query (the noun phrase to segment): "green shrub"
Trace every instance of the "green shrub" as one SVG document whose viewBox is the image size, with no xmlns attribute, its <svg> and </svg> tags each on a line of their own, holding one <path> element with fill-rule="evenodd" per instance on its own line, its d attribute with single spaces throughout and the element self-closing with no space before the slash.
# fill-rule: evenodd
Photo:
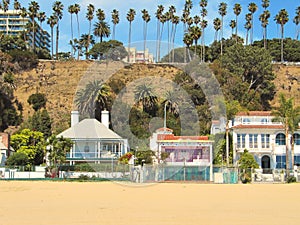
<svg viewBox="0 0 300 225">
<path fill-rule="evenodd" d="M 296 181 L 296 177 L 292 176 L 288 176 L 287 179 L 287 183 L 295 183 Z"/>
</svg>

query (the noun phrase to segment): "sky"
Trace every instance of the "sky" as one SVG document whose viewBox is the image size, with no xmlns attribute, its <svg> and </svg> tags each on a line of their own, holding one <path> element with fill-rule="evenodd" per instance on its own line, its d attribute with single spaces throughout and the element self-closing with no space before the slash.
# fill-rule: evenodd
<svg viewBox="0 0 300 225">
<path fill-rule="evenodd" d="M 136 9 L 136 14 L 135 19 L 132 23 L 132 32 L 131 45 L 142 46 L 143 40 L 143 23 L 141 9 L 147 9 L 151 15 L 151 19 L 148 26 L 148 33 L 147 38 L 149 45 L 154 44 L 156 39 L 156 27 L 157 21 L 155 17 L 155 13 L 158 5 L 163 5 L 166 12 L 171 4 L 176 7 L 176 15 L 181 16 L 185 0 L 76 0 L 61 0 L 64 6 L 63 18 L 60 23 L 60 34 L 59 51 L 70 51 L 69 40 L 71 39 L 70 16 L 68 12 L 68 6 L 75 3 L 81 5 L 81 11 L 79 12 L 80 34 L 88 33 L 88 22 L 86 18 L 87 4 L 93 4 L 96 10 L 100 8 L 104 10 L 106 15 L 106 20 L 110 25 L 112 31 L 111 12 L 114 8 L 120 12 L 120 22 L 116 28 L 116 39 L 122 42 L 126 45 L 128 44 L 128 36 L 129 24 L 126 18 L 126 14 L 130 8 Z M 215 31 L 213 27 L 213 22 L 214 18 L 219 17 L 218 10 L 218 5 L 222 2 L 227 2 L 227 14 L 224 18 L 224 38 L 231 37 L 231 29 L 229 26 L 230 20 L 234 20 L 235 16 L 233 12 L 233 7 L 236 2 L 242 5 L 242 11 L 238 19 L 238 35 L 245 38 L 246 30 L 244 29 L 245 19 L 245 14 L 249 12 L 247 8 L 249 3 L 253 2 L 258 5 L 258 9 L 254 15 L 254 40 L 258 40 L 262 39 L 262 29 L 258 17 L 264 10 L 261 5 L 261 0 L 208 0 L 208 15 L 206 19 L 208 22 L 208 26 L 205 31 L 205 45 L 213 43 Z M 268 9 L 271 13 L 268 29 L 268 38 L 276 38 L 280 37 L 280 27 L 275 23 L 274 18 L 279 11 L 284 8 L 288 11 L 289 16 L 289 20 L 285 27 L 285 37 L 295 38 L 295 25 L 293 21 L 295 14 L 296 7 L 300 6 L 300 0 L 270 0 L 270 5 Z M 39 0 L 40 10 L 45 12 L 48 18 L 52 13 L 52 6 L 54 1 Z M 175 47 L 183 46 L 182 40 L 183 34 L 183 26 L 181 22 L 177 28 L 176 39 L 176 43 Z M 192 16 L 199 14 L 200 9 L 199 0 L 193 0 L 193 8 L 191 12 Z M 74 37 L 78 37 L 75 15 L 73 18 L 74 33 Z M 28 8 L 29 0 L 19 0 L 22 6 Z M 167 42 L 167 29 L 165 25 L 163 41 Z M 50 33 L 50 28 L 45 22 L 42 27 Z M 97 20 L 95 15 L 93 22 L 94 24 Z M 11 10 L 13 6 L 13 1 L 11 0 Z M 167 46 L 165 43 L 161 46 Z"/>
</svg>

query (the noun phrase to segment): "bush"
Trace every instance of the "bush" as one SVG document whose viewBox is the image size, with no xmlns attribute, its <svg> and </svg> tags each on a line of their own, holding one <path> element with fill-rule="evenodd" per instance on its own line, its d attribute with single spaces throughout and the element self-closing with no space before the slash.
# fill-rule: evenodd
<svg viewBox="0 0 300 225">
<path fill-rule="evenodd" d="M 20 66 L 21 70 L 29 70 L 35 68 L 38 64 L 38 60 L 37 56 L 33 53 L 29 51 L 14 50 L 10 50 L 8 54 L 12 57 L 12 61 L 13 63 L 17 63 Z"/>
<path fill-rule="evenodd" d="M 292 176 L 288 176 L 287 179 L 287 183 L 295 183 L 296 181 L 296 177 Z"/>
</svg>

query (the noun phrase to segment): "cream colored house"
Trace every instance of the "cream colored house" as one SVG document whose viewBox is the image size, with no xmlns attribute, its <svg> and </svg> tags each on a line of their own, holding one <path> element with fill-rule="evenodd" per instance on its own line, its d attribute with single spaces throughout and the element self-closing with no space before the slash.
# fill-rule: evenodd
<svg viewBox="0 0 300 225">
<path fill-rule="evenodd" d="M 246 149 L 253 155 L 260 167 L 266 173 L 270 172 L 270 169 L 286 169 L 286 144 L 284 128 L 281 123 L 272 121 L 273 117 L 270 111 L 251 111 L 249 112 L 244 112 L 238 113 L 235 117 L 232 129 L 233 133 L 233 149 L 234 163 L 237 163 L 241 153 Z M 293 134 L 295 142 L 295 154 L 294 159 L 295 165 L 300 165 L 300 128 Z M 290 152 L 291 148 L 291 144 L 287 143 Z M 289 141 L 291 138 L 291 134 L 289 134 Z"/>
</svg>

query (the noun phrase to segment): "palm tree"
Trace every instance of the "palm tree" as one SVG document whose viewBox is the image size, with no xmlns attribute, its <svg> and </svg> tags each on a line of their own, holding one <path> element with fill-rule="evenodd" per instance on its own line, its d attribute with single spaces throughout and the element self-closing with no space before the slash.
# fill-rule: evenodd
<svg viewBox="0 0 300 225">
<path fill-rule="evenodd" d="M 214 40 L 217 41 L 218 41 L 218 31 L 220 30 L 221 26 L 221 20 L 219 18 L 215 18 L 213 22 L 214 27 L 215 31 L 215 35 Z"/>
<path fill-rule="evenodd" d="M 296 27 L 296 31 L 295 40 L 298 40 L 299 36 L 300 28 L 298 28 L 298 27 L 300 23 L 300 7 L 299 5 L 296 9 L 296 14 L 293 20 L 294 24 L 295 22 Z"/>
<path fill-rule="evenodd" d="M 99 21 L 104 21 L 106 17 L 104 10 L 100 9 L 99 8 L 96 12 L 96 15 Z"/>
<path fill-rule="evenodd" d="M 246 22 L 244 26 L 247 31 L 246 34 L 246 45 L 248 45 L 248 41 L 249 37 L 248 39 L 249 34 L 249 30 L 250 30 L 252 26 L 251 19 L 251 14 L 249 13 L 248 12 L 245 16 Z"/>
<path fill-rule="evenodd" d="M 59 1 L 55 1 L 52 8 L 57 19 L 56 30 L 56 61 L 58 58 L 58 51 L 59 35 L 59 20 L 61 20 L 63 15 L 63 11 L 64 5 Z"/>
<path fill-rule="evenodd" d="M 111 12 L 113 27 L 112 40 L 115 40 L 115 31 L 116 25 L 120 22 L 119 15 L 119 11 L 115 9 L 113 9 L 112 14 Z"/>
<path fill-rule="evenodd" d="M 151 19 L 150 15 L 146 9 L 144 9 L 140 12 L 142 13 L 142 18 L 144 21 L 143 31 L 144 43 L 144 63 L 145 61 L 145 54 L 146 48 L 147 32 L 147 25 L 148 23 Z"/>
<path fill-rule="evenodd" d="M 103 37 L 109 37 L 110 33 L 110 27 L 108 23 L 104 21 L 101 21 L 97 22 L 94 26 L 94 35 L 99 37 L 100 38 L 100 42 L 102 42 L 103 41 Z"/>
<path fill-rule="evenodd" d="M 233 35 L 234 29 L 236 26 L 236 20 L 231 20 L 229 26 L 230 24 L 230 26 L 232 30 L 232 37 Z"/>
<path fill-rule="evenodd" d="M 156 46 L 156 61 L 159 61 L 159 57 L 158 54 L 159 56 L 160 42 L 159 44 L 160 36 L 160 30 L 161 18 L 163 14 L 164 9 L 163 5 L 158 5 L 155 15 L 157 19 L 157 29 Z"/>
<path fill-rule="evenodd" d="M 200 13 L 202 18 L 201 19 L 200 25 L 202 30 L 201 42 L 202 46 L 202 50 L 201 61 L 204 62 L 205 62 L 205 41 L 204 37 L 205 29 L 207 26 L 207 20 L 206 22 L 205 18 L 207 15 L 207 10 L 206 8 L 208 3 L 207 0 L 200 0 L 200 2 L 199 4 L 201 8 Z"/>
<path fill-rule="evenodd" d="M 181 100 L 177 94 L 176 93 L 176 92 L 167 91 L 165 98 L 165 99 L 162 103 L 163 106 L 166 107 L 166 111 L 167 110 L 175 116 L 179 116 L 180 111 L 179 110 L 179 103 Z"/>
<path fill-rule="evenodd" d="M 235 34 L 236 38 L 236 43 L 238 39 L 237 29 L 238 31 L 238 17 L 240 14 L 242 10 L 242 8 L 240 4 L 238 3 L 237 2 L 234 6 L 233 11 L 234 9 L 234 13 L 236 16 L 236 28 L 235 26 L 236 30 Z"/>
<path fill-rule="evenodd" d="M 46 16 L 45 12 L 39 12 L 37 15 L 38 21 L 40 22 L 40 26 L 42 30 L 42 23 L 46 20 Z"/>
<path fill-rule="evenodd" d="M 131 53 L 130 49 L 131 39 L 131 31 L 132 21 L 134 20 L 136 13 L 136 11 L 134 9 L 130 8 L 128 12 L 126 17 L 129 23 L 129 31 L 128 46 L 128 51 L 127 62 L 129 62 L 130 57 Z"/>
<path fill-rule="evenodd" d="M 98 103 L 100 105 L 102 109 L 107 108 L 108 108 L 108 99 L 110 95 L 111 92 L 109 86 L 97 80 L 93 80 L 95 81 L 90 81 L 85 87 L 85 88 L 80 90 L 76 93 L 75 104 L 77 105 L 78 109 L 81 113 L 81 115 L 87 115 L 91 117 L 89 118 L 95 118 L 95 114 L 96 106 Z"/>
<path fill-rule="evenodd" d="M 288 22 L 289 18 L 288 13 L 285 9 L 281 9 L 277 15 L 276 15 L 274 19 L 278 25 L 279 24 L 281 27 L 281 62 L 285 61 L 284 60 L 283 53 L 283 48 L 284 32 L 284 25 Z"/>
<path fill-rule="evenodd" d="M 193 39 L 190 33 L 185 33 L 184 35 L 183 42 L 186 44 L 188 52 L 189 60 L 190 62 L 191 60 L 191 58 L 189 49 L 193 42 Z"/>
<path fill-rule="evenodd" d="M 272 111 L 272 115 L 275 116 L 275 121 L 277 121 L 281 122 L 284 128 L 285 132 L 286 155 L 286 169 L 287 175 L 289 175 L 289 171 L 290 167 L 289 168 L 290 163 L 289 156 L 289 149 L 288 145 L 289 141 L 289 131 L 294 132 L 294 131 L 298 126 L 299 119 L 300 113 L 300 108 L 298 107 L 294 108 L 293 98 L 286 99 L 284 95 L 280 93 L 279 100 L 279 107 L 275 107 Z M 292 153 L 292 166 L 293 164 L 293 151 Z M 292 140 L 293 142 L 293 138 L 292 136 Z M 292 135 L 293 137 L 293 132 Z"/>
<path fill-rule="evenodd" d="M 157 96 L 153 93 L 152 88 L 150 85 L 145 84 L 141 84 L 136 87 L 134 91 L 134 97 L 136 102 L 142 106 L 144 112 L 146 112 L 150 114 L 150 115 L 154 115 L 155 113 L 156 107 L 155 107 L 158 100 Z"/>
<path fill-rule="evenodd" d="M 48 23 L 51 29 L 51 57 L 53 60 L 53 43 L 54 45 L 53 40 L 53 31 L 54 27 L 57 23 L 58 21 L 56 16 L 55 15 L 51 15 L 48 19 L 47 21 L 47 25 Z"/>
<path fill-rule="evenodd" d="M 270 0 L 262 0 L 262 6 L 264 9 L 265 10 L 269 7 L 270 3 Z"/>
<path fill-rule="evenodd" d="M 24 27 L 25 24 L 25 19 L 27 15 L 28 15 L 27 10 L 25 7 L 22 7 L 21 10 L 21 14 L 20 15 L 22 18 L 22 23 Z M 24 38 L 23 36 L 25 42 L 26 40 L 26 32 L 22 33 L 24 34 Z"/>
<path fill-rule="evenodd" d="M 174 48 L 175 38 L 177 25 L 179 24 L 179 16 L 174 15 L 172 18 L 172 33 L 171 31 L 172 35 L 171 34 L 172 38 L 172 62 L 174 62 L 174 53 L 175 55 Z"/>
<path fill-rule="evenodd" d="M 87 59 L 88 57 L 89 45 L 92 44 L 92 46 L 95 42 L 94 38 L 93 40 L 93 35 L 90 35 L 90 36 L 87 34 L 82 34 L 80 40 L 79 38 L 79 42 L 85 49 L 85 54 Z"/>
<path fill-rule="evenodd" d="M 197 53 L 197 43 L 202 34 L 200 27 L 196 26 L 193 26 L 189 28 L 189 31 L 191 36 L 195 43 L 194 50 L 194 57 L 196 57 Z"/>
<path fill-rule="evenodd" d="M 166 14 L 163 14 L 160 18 L 160 23 L 162 24 L 160 33 L 159 40 L 158 45 L 159 43 L 158 48 L 158 60 L 160 60 L 160 53 L 161 43 L 164 27 L 164 25 L 167 20 L 167 18 Z"/>
<path fill-rule="evenodd" d="M 254 4 L 253 2 L 249 4 L 248 7 L 249 12 L 250 10 L 251 16 L 251 32 L 250 39 L 250 43 L 253 44 L 253 27 L 254 29 L 253 24 L 254 19 L 253 18 L 253 14 L 257 11 L 258 7 L 255 3 Z"/>
<path fill-rule="evenodd" d="M 28 10 L 29 10 L 29 15 L 31 19 L 32 23 L 31 23 L 33 27 L 32 28 L 33 35 L 32 46 L 34 53 L 35 51 L 35 36 L 36 34 L 35 23 L 34 21 L 40 8 L 39 4 L 35 1 L 31 1 L 33 2 L 30 2 Z"/>
<path fill-rule="evenodd" d="M 90 4 L 87 7 L 86 19 L 87 18 L 89 22 L 89 30 L 87 43 L 88 45 L 88 50 L 89 48 L 90 43 L 91 27 L 92 23 L 91 23 L 94 17 L 94 12 L 95 10 L 94 5 Z M 88 56 L 86 53 L 86 57 Z"/>
<path fill-rule="evenodd" d="M 80 5 L 76 4 L 74 4 L 74 12 L 76 16 L 77 25 L 78 37 L 80 36 L 80 30 L 79 21 L 78 14 L 80 11 Z"/>
<path fill-rule="evenodd" d="M 221 2 L 219 5 L 219 13 L 221 16 L 221 57 L 223 53 L 223 40 L 222 42 L 223 36 L 223 23 L 224 17 L 227 13 L 227 3 Z"/>
<path fill-rule="evenodd" d="M 71 38 L 72 42 L 74 38 L 73 31 L 73 19 L 74 9 L 74 5 L 70 5 L 68 8 L 68 13 L 69 11 L 71 18 L 70 16 L 71 20 L 70 18 L 71 22 Z"/>
<path fill-rule="evenodd" d="M 266 50 L 267 46 L 267 26 L 269 22 L 268 20 L 270 17 L 270 12 L 269 10 L 265 10 L 260 16 L 259 19 L 261 21 L 261 25 L 263 28 L 263 33 L 264 47 Z"/>
</svg>

